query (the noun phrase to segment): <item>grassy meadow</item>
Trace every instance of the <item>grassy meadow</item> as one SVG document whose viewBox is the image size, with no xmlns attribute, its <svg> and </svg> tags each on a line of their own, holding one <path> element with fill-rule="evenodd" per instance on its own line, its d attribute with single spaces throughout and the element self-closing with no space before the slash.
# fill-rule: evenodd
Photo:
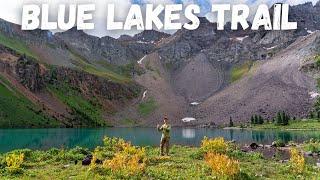
<svg viewBox="0 0 320 180">
<path fill-rule="evenodd" d="M 136 147 L 121 139 L 105 137 L 104 141 L 104 145 L 91 151 L 87 149 L 79 147 L 72 149 L 52 149 L 45 151 L 30 150 L 26 149 L 13 151 L 5 154 L 0 154 L 0 179 L 315 179 L 320 177 L 320 170 L 313 164 L 308 162 L 302 154 L 305 146 L 310 146 L 310 142 L 300 145 L 295 145 L 289 146 L 290 156 L 287 161 L 282 161 L 276 156 L 272 158 L 267 158 L 258 152 L 244 152 L 236 145 L 226 141 L 222 138 L 210 139 L 204 138 L 200 147 L 195 147 L 173 146 L 170 152 L 170 156 L 159 156 L 159 148 L 155 147 Z M 81 164 L 81 160 L 85 158 L 89 154 L 93 155 L 90 165 L 86 166 Z M 320 142 L 311 142 L 316 146 L 320 147 Z"/>
</svg>

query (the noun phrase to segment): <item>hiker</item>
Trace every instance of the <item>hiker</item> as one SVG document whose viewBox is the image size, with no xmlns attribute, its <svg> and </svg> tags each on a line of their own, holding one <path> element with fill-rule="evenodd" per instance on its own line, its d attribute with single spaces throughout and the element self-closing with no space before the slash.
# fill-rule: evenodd
<svg viewBox="0 0 320 180">
<path fill-rule="evenodd" d="M 171 128 L 170 125 L 166 122 L 168 122 L 168 118 L 166 117 L 164 117 L 163 121 L 164 123 L 161 127 L 158 123 L 157 127 L 158 131 L 162 132 L 162 135 L 160 143 L 160 152 L 161 156 L 164 156 L 164 149 L 165 147 L 165 152 L 168 157 L 169 153 L 169 149 L 170 133 Z"/>
</svg>

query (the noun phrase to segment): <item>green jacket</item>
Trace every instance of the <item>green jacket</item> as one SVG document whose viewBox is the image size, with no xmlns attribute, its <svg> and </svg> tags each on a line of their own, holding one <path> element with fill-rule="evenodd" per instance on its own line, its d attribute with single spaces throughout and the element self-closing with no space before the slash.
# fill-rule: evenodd
<svg viewBox="0 0 320 180">
<path fill-rule="evenodd" d="M 160 127 L 158 127 L 158 131 L 162 132 L 162 138 L 170 138 L 170 132 L 171 128 L 169 124 L 164 124 Z"/>
</svg>

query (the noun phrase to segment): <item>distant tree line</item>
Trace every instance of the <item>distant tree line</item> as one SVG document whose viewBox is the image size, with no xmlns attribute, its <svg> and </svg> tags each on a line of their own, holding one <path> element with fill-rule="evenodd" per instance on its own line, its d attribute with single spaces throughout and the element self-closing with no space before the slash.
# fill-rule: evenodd
<svg viewBox="0 0 320 180">
<path fill-rule="evenodd" d="M 264 120 L 261 115 L 252 115 L 251 118 L 251 124 L 264 124 Z"/>
<path fill-rule="evenodd" d="M 277 125 L 285 126 L 288 125 L 291 118 L 290 116 L 283 111 L 277 113 L 275 118 L 273 118 L 272 122 Z M 251 124 L 256 125 L 260 125 L 265 123 L 265 121 L 261 115 L 252 115 L 250 120 Z M 292 119 L 295 120 L 295 117 Z"/>
<path fill-rule="evenodd" d="M 276 125 L 280 125 L 284 126 L 289 125 L 289 121 L 291 118 L 290 116 L 283 111 L 282 112 L 278 112 L 275 119 L 275 123 Z"/>
</svg>

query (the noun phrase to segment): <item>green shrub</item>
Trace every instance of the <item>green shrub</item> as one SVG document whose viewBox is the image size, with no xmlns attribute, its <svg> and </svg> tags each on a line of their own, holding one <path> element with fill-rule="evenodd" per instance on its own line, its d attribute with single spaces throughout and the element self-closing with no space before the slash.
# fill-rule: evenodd
<svg viewBox="0 0 320 180">
<path fill-rule="evenodd" d="M 320 142 L 316 140 L 312 139 L 310 139 L 310 141 L 304 143 L 303 147 L 305 151 L 309 151 L 313 153 L 320 153 Z"/>
<path fill-rule="evenodd" d="M 271 144 L 275 147 L 284 147 L 285 146 L 285 142 L 283 140 L 279 139 L 275 141 Z"/>
<path fill-rule="evenodd" d="M 234 82 L 239 80 L 240 79 L 249 72 L 253 64 L 252 61 L 247 61 L 247 62 L 239 66 L 235 67 L 234 66 L 231 70 L 231 82 Z"/>
<path fill-rule="evenodd" d="M 140 103 L 138 107 L 138 111 L 140 115 L 144 116 L 148 116 L 149 115 L 157 108 L 157 104 L 155 100 L 153 99 L 149 99 L 148 101 Z"/>
<path fill-rule="evenodd" d="M 315 63 L 317 67 L 320 67 L 320 55 L 316 55 L 318 56 L 315 56 Z"/>
</svg>

